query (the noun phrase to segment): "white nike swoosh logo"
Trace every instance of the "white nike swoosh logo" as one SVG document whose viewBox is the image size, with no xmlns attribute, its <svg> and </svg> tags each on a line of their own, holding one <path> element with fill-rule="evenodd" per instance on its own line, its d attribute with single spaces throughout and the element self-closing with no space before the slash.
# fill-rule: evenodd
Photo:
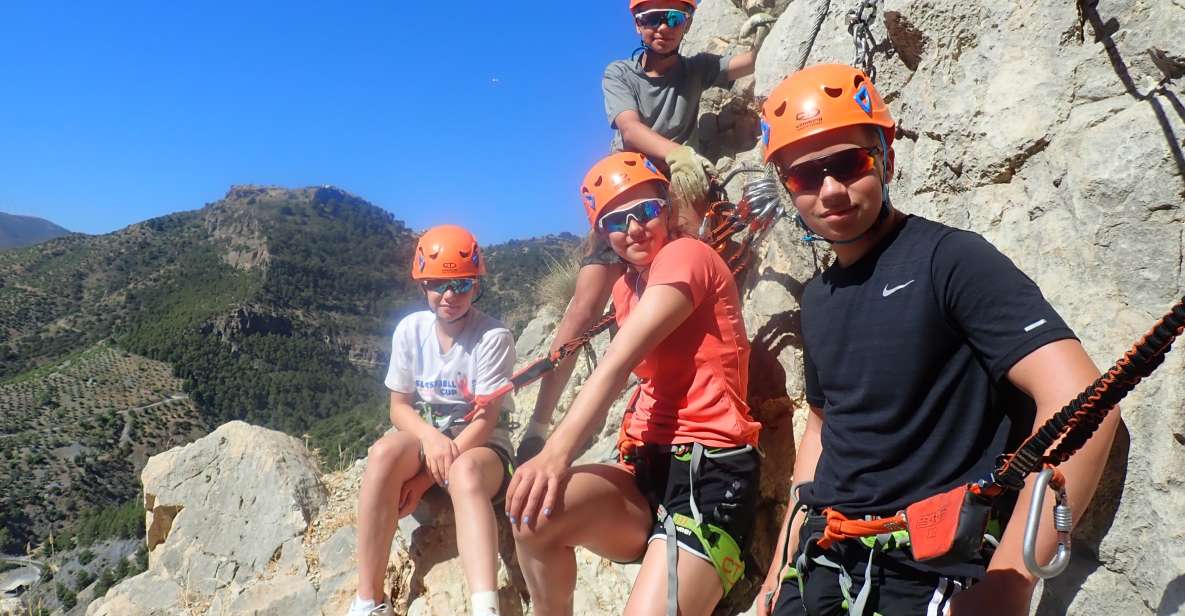
<svg viewBox="0 0 1185 616">
<path fill-rule="evenodd" d="M 882 297 L 887 297 L 908 286 L 916 280 L 911 280 L 903 284 L 890 288 L 886 285 L 882 292 Z"/>
</svg>

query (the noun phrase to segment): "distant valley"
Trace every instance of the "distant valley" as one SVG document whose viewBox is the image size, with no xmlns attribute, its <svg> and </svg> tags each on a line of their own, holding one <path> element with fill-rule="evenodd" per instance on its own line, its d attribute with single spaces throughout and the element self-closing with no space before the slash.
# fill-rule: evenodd
<svg viewBox="0 0 1185 616">
<path fill-rule="evenodd" d="M 410 282 L 407 270 L 417 235 L 401 221 L 361 198 L 330 186 L 296 189 L 237 185 L 221 200 L 195 210 L 152 219 L 103 236 L 66 235 L 34 246 L 0 251 L 0 497 L 0 553 L 19 554 L 55 535 L 75 533 L 81 519 L 107 519 L 138 498 L 137 474 L 148 456 L 199 437 L 223 422 L 238 418 L 306 438 L 329 466 L 349 462 L 386 426 L 386 397 L 381 384 L 392 329 L 399 318 L 422 305 L 421 294 Z M 480 307 L 518 330 L 538 311 L 537 286 L 556 268 L 571 262 L 580 239 L 566 234 L 486 247 L 491 273 Z"/>
</svg>

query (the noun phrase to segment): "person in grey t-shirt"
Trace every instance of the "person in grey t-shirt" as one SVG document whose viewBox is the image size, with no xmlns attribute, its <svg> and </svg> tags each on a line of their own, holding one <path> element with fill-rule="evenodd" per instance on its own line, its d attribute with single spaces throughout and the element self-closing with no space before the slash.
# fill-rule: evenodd
<svg viewBox="0 0 1185 616">
<path fill-rule="evenodd" d="M 756 31 L 753 50 L 730 58 L 705 53 L 685 58 L 677 52 L 696 6 L 695 0 L 630 0 L 630 9 L 642 41 L 640 58 L 615 62 L 607 67 L 603 84 L 606 108 L 611 125 L 619 131 L 613 150 L 639 151 L 655 162 L 665 161 L 673 192 L 682 190 L 677 197 L 694 208 L 706 201 L 707 177 L 703 159 L 685 143 L 693 137 L 701 92 L 715 85 L 722 85 L 753 72 L 756 52 L 774 18 L 764 14 L 753 15 L 742 32 Z M 590 236 L 577 278 L 574 295 L 561 320 L 549 351 L 553 352 L 596 322 L 602 315 L 615 280 L 624 273 L 624 264 L 597 233 Z M 520 464 L 534 456 L 543 446 L 554 410 L 576 363 L 573 355 L 542 377 L 532 417 L 518 450 Z"/>
<path fill-rule="evenodd" d="M 745 25 L 743 35 L 756 30 L 753 49 L 731 57 L 705 53 L 685 57 L 679 53 L 679 47 L 693 20 L 696 0 L 631 0 L 630 7 L 641 41 L 640 54 L 631 59 L 615 61 L 606 68 L 602 84 L 605 108 L 611 126 L 617 130 L 613 145 L 614 150 L 638 151 L 654 161 L 666 161 L 673 195 L 702 214 L 708 188 L 706 161 L 696 153 L 694 136 L 701 94 L 710 87 L 727 85 L 736 79 L 753 73 L 757 51 L 775 18 L 765 14 L 753 15 Z"/>
</svg>

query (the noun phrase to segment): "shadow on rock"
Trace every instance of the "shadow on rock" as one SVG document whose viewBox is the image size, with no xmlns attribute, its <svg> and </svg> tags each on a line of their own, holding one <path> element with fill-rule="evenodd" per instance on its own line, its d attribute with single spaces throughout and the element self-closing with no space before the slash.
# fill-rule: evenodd
<svg viewBox="0 0 1185 616">
<path fill-rule="evenodd" d="M 1179 607 L 1185 606 L 1185 574 L 1175 578 L 1166 586 L 1156 612 L 1157 616 L 1169 616 L 1180 613 Z"/>
<path fill-rule="evenodd" d="M 1103 538 L 1109 533 L 1121 501 L 1128 470 L 1128 457 L 1130 446 L 1130 435 L 1125 424 L 1121 423 L 1116 433 L 1099 486 L 1084 516 L 1076 527 L 1072 541 L 1071 563 L 1064 573 L 1046 582 L 1037 610 L 1037 616 L 1065 615 L 1087 579 L 1102 564 L 1099 557 L 1099 547 Z M 1024 514 L 1014 514 L 1011 524 L 1024 524 Z"/>
</svg>

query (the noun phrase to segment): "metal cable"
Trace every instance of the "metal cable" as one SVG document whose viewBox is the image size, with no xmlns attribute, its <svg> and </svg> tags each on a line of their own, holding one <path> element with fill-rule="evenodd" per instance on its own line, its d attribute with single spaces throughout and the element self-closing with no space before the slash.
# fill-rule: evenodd
<svg viewBox="0 0 1185 616">
<path fill-rule="evenodd" d="M 799 51 L 799 55 L 796 65 L 796 70 L 800 70 L 804 68 L 817 37 L 828 14 L 830 5 L 830 0 L 819 0 L 816 11 L 815 17 L 810 35 L 800 44 Z"/>
</svg>

